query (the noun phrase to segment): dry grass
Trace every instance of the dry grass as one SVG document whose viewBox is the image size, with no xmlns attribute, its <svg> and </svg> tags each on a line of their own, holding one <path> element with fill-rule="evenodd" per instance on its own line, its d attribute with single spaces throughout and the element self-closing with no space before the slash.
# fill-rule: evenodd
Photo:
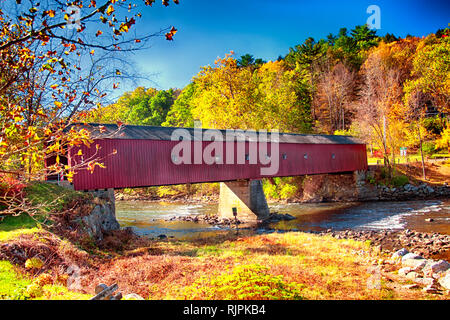
<svg viewBox="0 0 450 320">
<path fill-rule="evenodd" d="M 100 283 L 117 283 L 122 294 L 136 293 L 148 299 L 316 299 L 448 299 L 450 296 L 425 294 L 420 290 L 408 290 L 402 288 L 403 281 L 393 273 L 387 271 L 382 261 L 385 257 L 367 243 L 299 232 L 236 236 L 233 232 L 215 237 L 192 240 L 165 240 L 153 241 L 145 238 L 133 237 L 125 232 L 119 232 L 108 235 L 100 246 L 78 239 L 68 231 L 58 236 L 42 229 L 32 234 L 25 234 L 0 242 L 0 260 L 7 260 L 18 266 L 22 273 L 31 278 L 46 274 L 53 284 L 61 282 L 70 267 L 76 266 L 80 271 L 81 289 L 77 291 L 93 295 L 95 286 Z M 44 262 L 41 268 L 32 272 L 26 268 L 26 261 L 36 257 Z M 61 296 L 55 292 L 55 297 Z"/>
<path fill-rule="evenodd" d="M 440 185 L 444 183 L 450 183 L 450 166 L 444 162 L 426 162 L 425 167 L 427 179 L 426 183 Z M 410 177 L 412 181 L 415 181 L 420 183 L 424 182 L 423 179 L 422 165 L 421 162 L 415 162 L 407 165 L 405 164 L 396 165 L 396 169 L 400 172 Z"/>
<path fill-rule="evenodd" d="M 448 299 L 448 296 L 426 294 L 419 290 L 407 290 L 402 288 L 401 280 L 393 274 L 382 271 L 377 273 L 376 268 L 382 256 L 367 244 L 350 240 L 339 240 L 331 237 L 300 233 L 286 233 L 243 237 L 218 240 L 198 242 L 164 241 L 154 242 L 149 247 L 132 250 L 121 256 L 98 264 L 98 268 L 87 270 L 82 283 L 91 291 L 97 283 L 117 283 L 124 294 L 134 292 L 150 299 L 207 299 L 199 293 L 191 297 L 185 293 L 190 292 L 200 278 L 208 279 L 206 286 L 217 286 L 213 279 L 229 275 L 239 266 L 265 266 L 269 274 L 275 277 L 281 275 L 284 282 L 290 284 L 301 285 L 301 297 L 307 299 Z"/>
</svg>

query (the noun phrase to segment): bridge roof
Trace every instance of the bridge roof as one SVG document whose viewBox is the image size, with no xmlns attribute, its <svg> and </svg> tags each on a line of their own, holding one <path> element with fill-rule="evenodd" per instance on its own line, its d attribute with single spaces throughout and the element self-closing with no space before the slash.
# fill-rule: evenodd
<svg viewBox="0 0 450 320">
<path fill-rule="evenodd" d="M 123 125 L 120 127 L 116 124 L 108 124 L 90 123 L 88 124 L 73 124 L 77 127 L 83 127 L 89 130 L 94 139 L 110 139 L 153 140 L 171 140 L 172 133 L 177 129 L 185 129 L 190 135 L 192 140 L 200 140 L 194 136 L 194 128 L 167 127 L 151 126 Z M 360 140 L 351 136 L 305 134 L 283 133 L 279 132 L 279 143 L 286 143 L 313 144 L 365 144 Z M 252 141 L 248 135 L 258 133 L 260 131 L 253 131 L 235 130 L 236 133 L 243 133 L 247 135 L 241 137 L 245 138 L 245 141 Z M 227 130 L 217 130 L 222 133 L 225 142 L 234 138 L 227 138 Z M 267 133 L 268 143 L 270 141 L 271 132 Z M 238 141 L 244 141 L 238 134 Z M 203 128 L 203 134 L 208 129 Z"/>
</svg>

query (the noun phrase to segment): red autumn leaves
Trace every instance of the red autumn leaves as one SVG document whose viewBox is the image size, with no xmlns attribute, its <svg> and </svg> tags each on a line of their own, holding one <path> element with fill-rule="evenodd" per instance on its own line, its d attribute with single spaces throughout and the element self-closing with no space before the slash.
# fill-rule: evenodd
<svg viewBox="0 0 450 320">
<path fill-rule="evenodd" d="M 172 27 L 170 31 L 171 32 L 169 32 L 165 34 L 166 38 L 166 40 L 172 41 L 173 40 L 173 36 L 175 35 L 178 30 L 174 27 Z"/>
</svg>

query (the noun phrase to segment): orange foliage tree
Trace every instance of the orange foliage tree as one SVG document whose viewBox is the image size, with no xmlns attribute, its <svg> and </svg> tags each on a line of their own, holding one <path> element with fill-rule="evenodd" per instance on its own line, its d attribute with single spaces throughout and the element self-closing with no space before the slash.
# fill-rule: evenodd
<svg viewBox="0 0 450 320">
<path fill-rule="evenodd" d="M 172 26 L 153 33 L 128 35 L 129 31 L 141 16 L 138 6 L 135 1 L 116 0 L 62 1 L 55 0 L 43 1 L 17 1 L 2 2 L 0 13 L 0 172 L 4 175 L 11 175 L 20 181 L 27 181 L 38 178 L 50 172 L 60 173 L 69 168 L 60 161 L 70 147 L 83 144 L 90 145 L 92 141 L 87 129 L 72 127 L 73 123 L 82 121 L 86 111 L 102 103 L 109 92 L 118 87 L 120 81 L 126 80 L 131 69 L 128 61 L 122 57 L 122 53 L 147 48 L 150 40 L 155 37 L 164 37 L 171 41 L 177 30 Z M 89 169 L 100 164 L 97 159 L 93 158 L 81 165 Z M 55 158 L 57 162 L 49 168 L 43 168 L 44 159 Z M 3 207 L 10 205 L 7 192 L 3 192 Z M 146 6 L 151 6 L 155 0 L 146 0 L 141 3 Z M 170 1 L 164 0 L 163 5 L 168 6 Z"/>
</svg>

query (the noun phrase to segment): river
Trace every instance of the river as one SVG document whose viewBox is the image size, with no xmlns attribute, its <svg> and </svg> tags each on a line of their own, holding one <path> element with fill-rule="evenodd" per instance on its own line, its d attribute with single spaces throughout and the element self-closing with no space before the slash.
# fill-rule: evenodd
<svg viewBox="0 0 450 320">
<path fill-rule="evenodd" d="M 274 203 L 269 205 L 271 212 L 285 213 L 295 216 L 295 220 L 272 223 L 269 227 L 276 230 L 321 231 L 329 229 L 338 230 L 348 229 L 365 230 L 396 230 L 409 229 L 421 232 L 437 232 L 443 234 L 450 234 L 450 200 L 422 200 L 420 201 L 387 202 L 345 203 L 282 204 Z M 116 213 L 117 219 L 122 227 L 132 227 L 135 233 L 153 238 L 163 234 L 167 236 L 180 239 L 213 236 L 218 233 L 234 232 L 234 230 L 206 224 L 182 221 L 165 221 L 172 217 L 179 216 L 188 216 L 200 214 L 215 214 L 217 210 L 217 204 L 196 204 L 132 201 L 116 201 Z M 424 221 L 431 218 L 432 222 Z"/>
</svg>

